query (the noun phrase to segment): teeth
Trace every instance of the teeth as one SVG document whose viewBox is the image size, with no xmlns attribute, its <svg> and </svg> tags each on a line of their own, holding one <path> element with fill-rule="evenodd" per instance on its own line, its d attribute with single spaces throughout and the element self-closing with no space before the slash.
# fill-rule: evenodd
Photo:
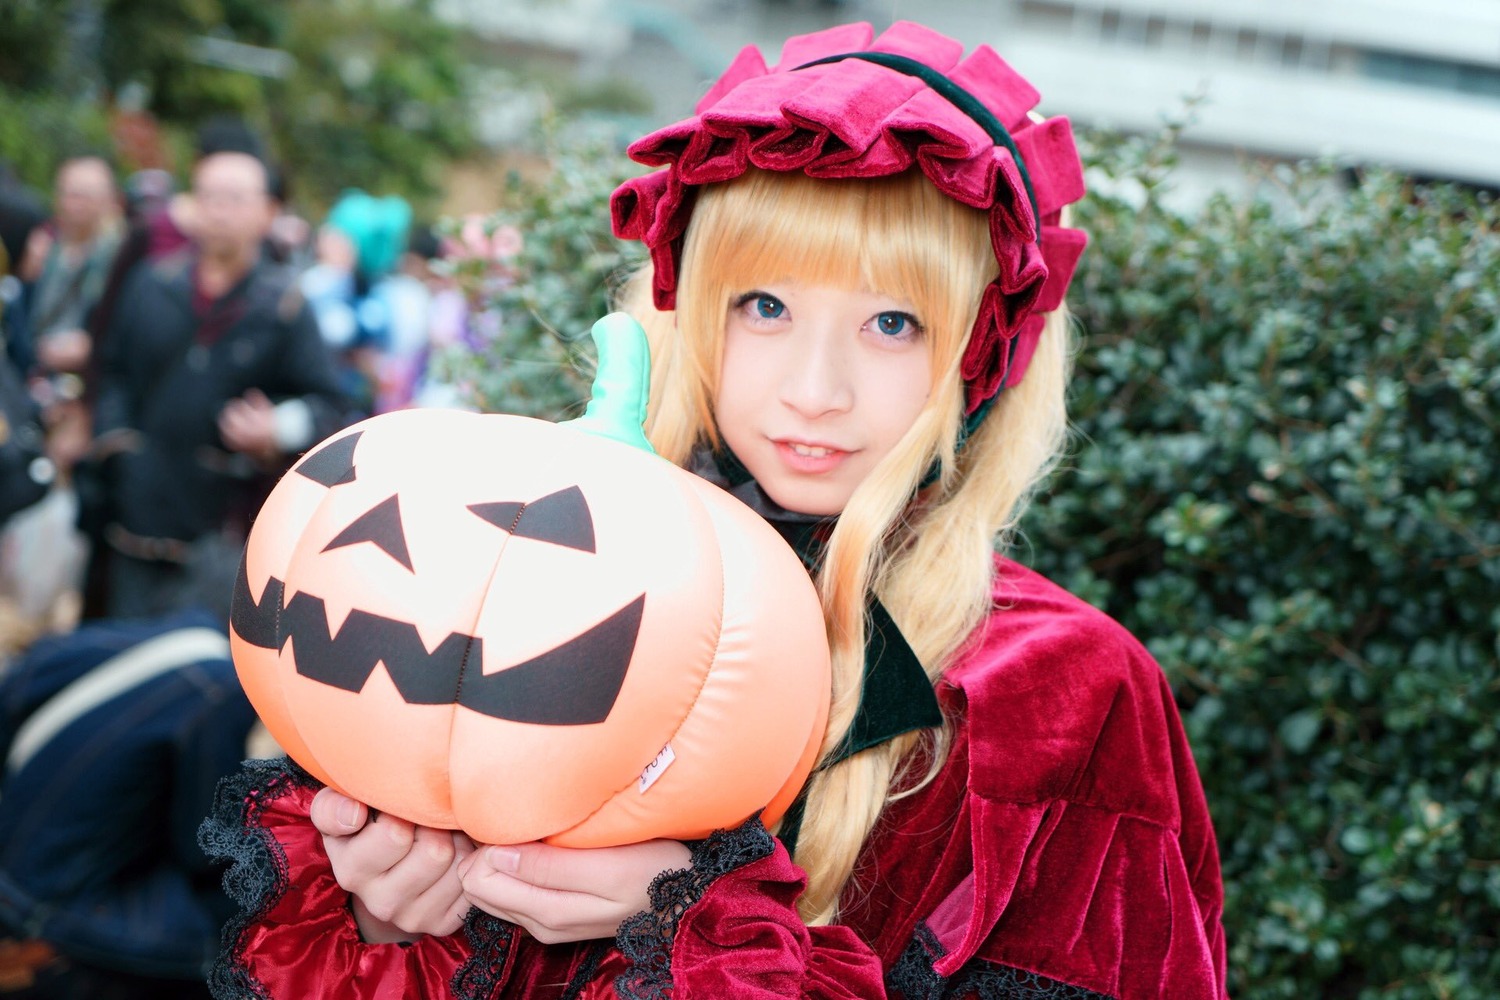
<svg viewBox="0 0 1500 1000">
<path fill-rule="evenodd" d="M 790 445 L 791 449 L 798 455 L 808 457 L 823 457 L 833 453 L 833 449 L 823 447 L 809 446 L 794 443 Z"/>
</svg>

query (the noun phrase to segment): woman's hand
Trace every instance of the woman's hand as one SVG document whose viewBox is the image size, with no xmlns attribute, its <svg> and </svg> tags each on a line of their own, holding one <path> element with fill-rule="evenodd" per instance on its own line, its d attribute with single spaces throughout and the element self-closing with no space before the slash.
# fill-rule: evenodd
<svg viewBox="0 0 1500 1000">
<path fill-rule="evenodd" d="M 471 903 L 491 914 L 519 925 L 545 944 L 613 937 L 621 921 L 649 907 L 648 889 L 653 879 L 665 870 L 688 868 L 692 856 L 686 845 L 674 840 L 657 840 L 620 847 L 581 849 L 560 848 L 540 843 L 481 847 L 457 865 L 464 890 Z"/>
<path fill-rule="evenodd" d="M 458 874 L 460 866 L 477 848 L 462 832 L 424 828 L 385 814 L 372 818 L 367 806 L 326 787 L 315 796 L 309 813 L 314 826 L 321 833 L 337 882 L 352 895 L 352 908 L 362 936 L 368 944 L 412 940 L 422 934 L 446 935 L 459 930 L 470 907 Z"/>
</svg>

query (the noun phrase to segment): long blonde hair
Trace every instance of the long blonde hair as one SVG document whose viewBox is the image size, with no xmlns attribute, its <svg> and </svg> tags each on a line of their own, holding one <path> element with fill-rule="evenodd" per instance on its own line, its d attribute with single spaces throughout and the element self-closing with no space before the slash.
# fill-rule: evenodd
<svg viewBox="0 0 1500 1000">
<path fill-rule="evenodd" d="M 713 411 L 728 304 L 740 292 L 779 281 L 862 287 L 912 301 L 925 326 L 932 353 L 933 384 L 927 405 L 906 434 L 851 496 L 832 533 L 817 579 L 833 655 L 832 707 L 822 749 L 825 762 L 838 752 L 860 704 L 868 593 L 878 594 L 934 682 L 991 608 L 994 545 L 1012 532 L 1031 490 L 1060 450 L 1066 427 L 1064 396 L 1069 353 L 1066 316 L 1054 312 L 1021 385 L 1005 390 L 984 422 L 960 450 L 955 447 L 964 401 L 959 365 L 985 286 L 998 273 L 985 214 L 945 197 L 916 170 L 890 178 L 829 181 L 752 169 L 739 179 L 701 188 L 686 237 L 675 313 L 659 313 L 649 306 L 650 273 L 638 274 L 626 288 L 624 305 L 644 323 L 652 342 L 653 376 L 647 434 L 662 455 L 681 465 L 700 442 L 718 443 Z M 906 795 L 932 777 L 945 755 L 947 731 L 905 735 L 814 772 L 795 854 L 810 880 L 798 908 L 808 924 L 832 922 L 865 838 L 899 785 Z M 912 501 L 935 459 L 942 473 Z M 915 766 L 925 770 L 919 781 L 903 780 Z"/>
</svg>

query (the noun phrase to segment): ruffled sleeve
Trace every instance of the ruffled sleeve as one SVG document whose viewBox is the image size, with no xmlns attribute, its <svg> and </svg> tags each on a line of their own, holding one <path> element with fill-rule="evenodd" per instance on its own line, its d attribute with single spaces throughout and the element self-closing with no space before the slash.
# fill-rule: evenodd
<svg viewBox="0 0 1500 1000">
<path fill-rule="evenodd" d="M 806 881 L 780 844 L 755 819 L 737 830 L 717 833 L 695 848 L 691 868 L 662 874 L 651 887 L 652 909 L 624 923 L 617 940 L 628 967 L 613 983 L 615 994 L 623 1000 L 718 1000 L 722 998 L 816 998 L 830 1000 L 885 997 L 880 960 L 850 927 L 836 926 L 808 928 L 793 906 Z"/>
<path fill-rule="evenodd" d="M 1118 624 L 1037 576 L 1010 564 L 1003 566 L 997 609 L 971 656 L 947 677 L 968 724 L 968 791 L 973 871 L 925 913 L 913 946 L 920 945 L 938 979 L 950 985 L 986 970 L 1007 969 L 1046 977 L 1086 991 L 1079 996 L 1221 1000 L 1226 994 L 1221 880 L 1215 839 L 1198 776 L 1166 678 L 1150 655 Z"/>
<path fill-rule="evenodd" d="M 446 937 L 426 937 L 408 945 L 363 943 L 348 904 L 349 896 L 335 881 L 320 835 L 309 819 L 310 803 L 320 784 L 293 765 L 284 761 L 248 761 L 241 772 L 221 782 L 213 814 L 201 826 L 198 840 L 210 857 L 230 863 L 223 885 L 241 911 L 224 929 L 223 950 L 210 976 L 210 987 L 217 1000 L 315 1000 L 322 997 L 350 1000 L 438 997 L 489 997 L 507 975 L 514 927 L 474 911 L 462 932 Z"/>
</svg>

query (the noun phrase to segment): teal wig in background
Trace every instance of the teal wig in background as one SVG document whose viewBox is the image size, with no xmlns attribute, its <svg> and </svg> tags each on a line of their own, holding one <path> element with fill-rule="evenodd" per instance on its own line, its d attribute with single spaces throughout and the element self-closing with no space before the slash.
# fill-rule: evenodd
<svg viewBox="0 0 1500 1000">
<path fill-rule="evenodd" d="M 412 220 L 412 209 L 405 200 L 397 196 L 375 197 L 361 190 L 354 189 L 344 193 L 328 214 L 327 224 L 346 235 L 356 249 L 358 273 L 367 280 L 375 280 L 393 271 L 405 249 Z"/>
</svg>

